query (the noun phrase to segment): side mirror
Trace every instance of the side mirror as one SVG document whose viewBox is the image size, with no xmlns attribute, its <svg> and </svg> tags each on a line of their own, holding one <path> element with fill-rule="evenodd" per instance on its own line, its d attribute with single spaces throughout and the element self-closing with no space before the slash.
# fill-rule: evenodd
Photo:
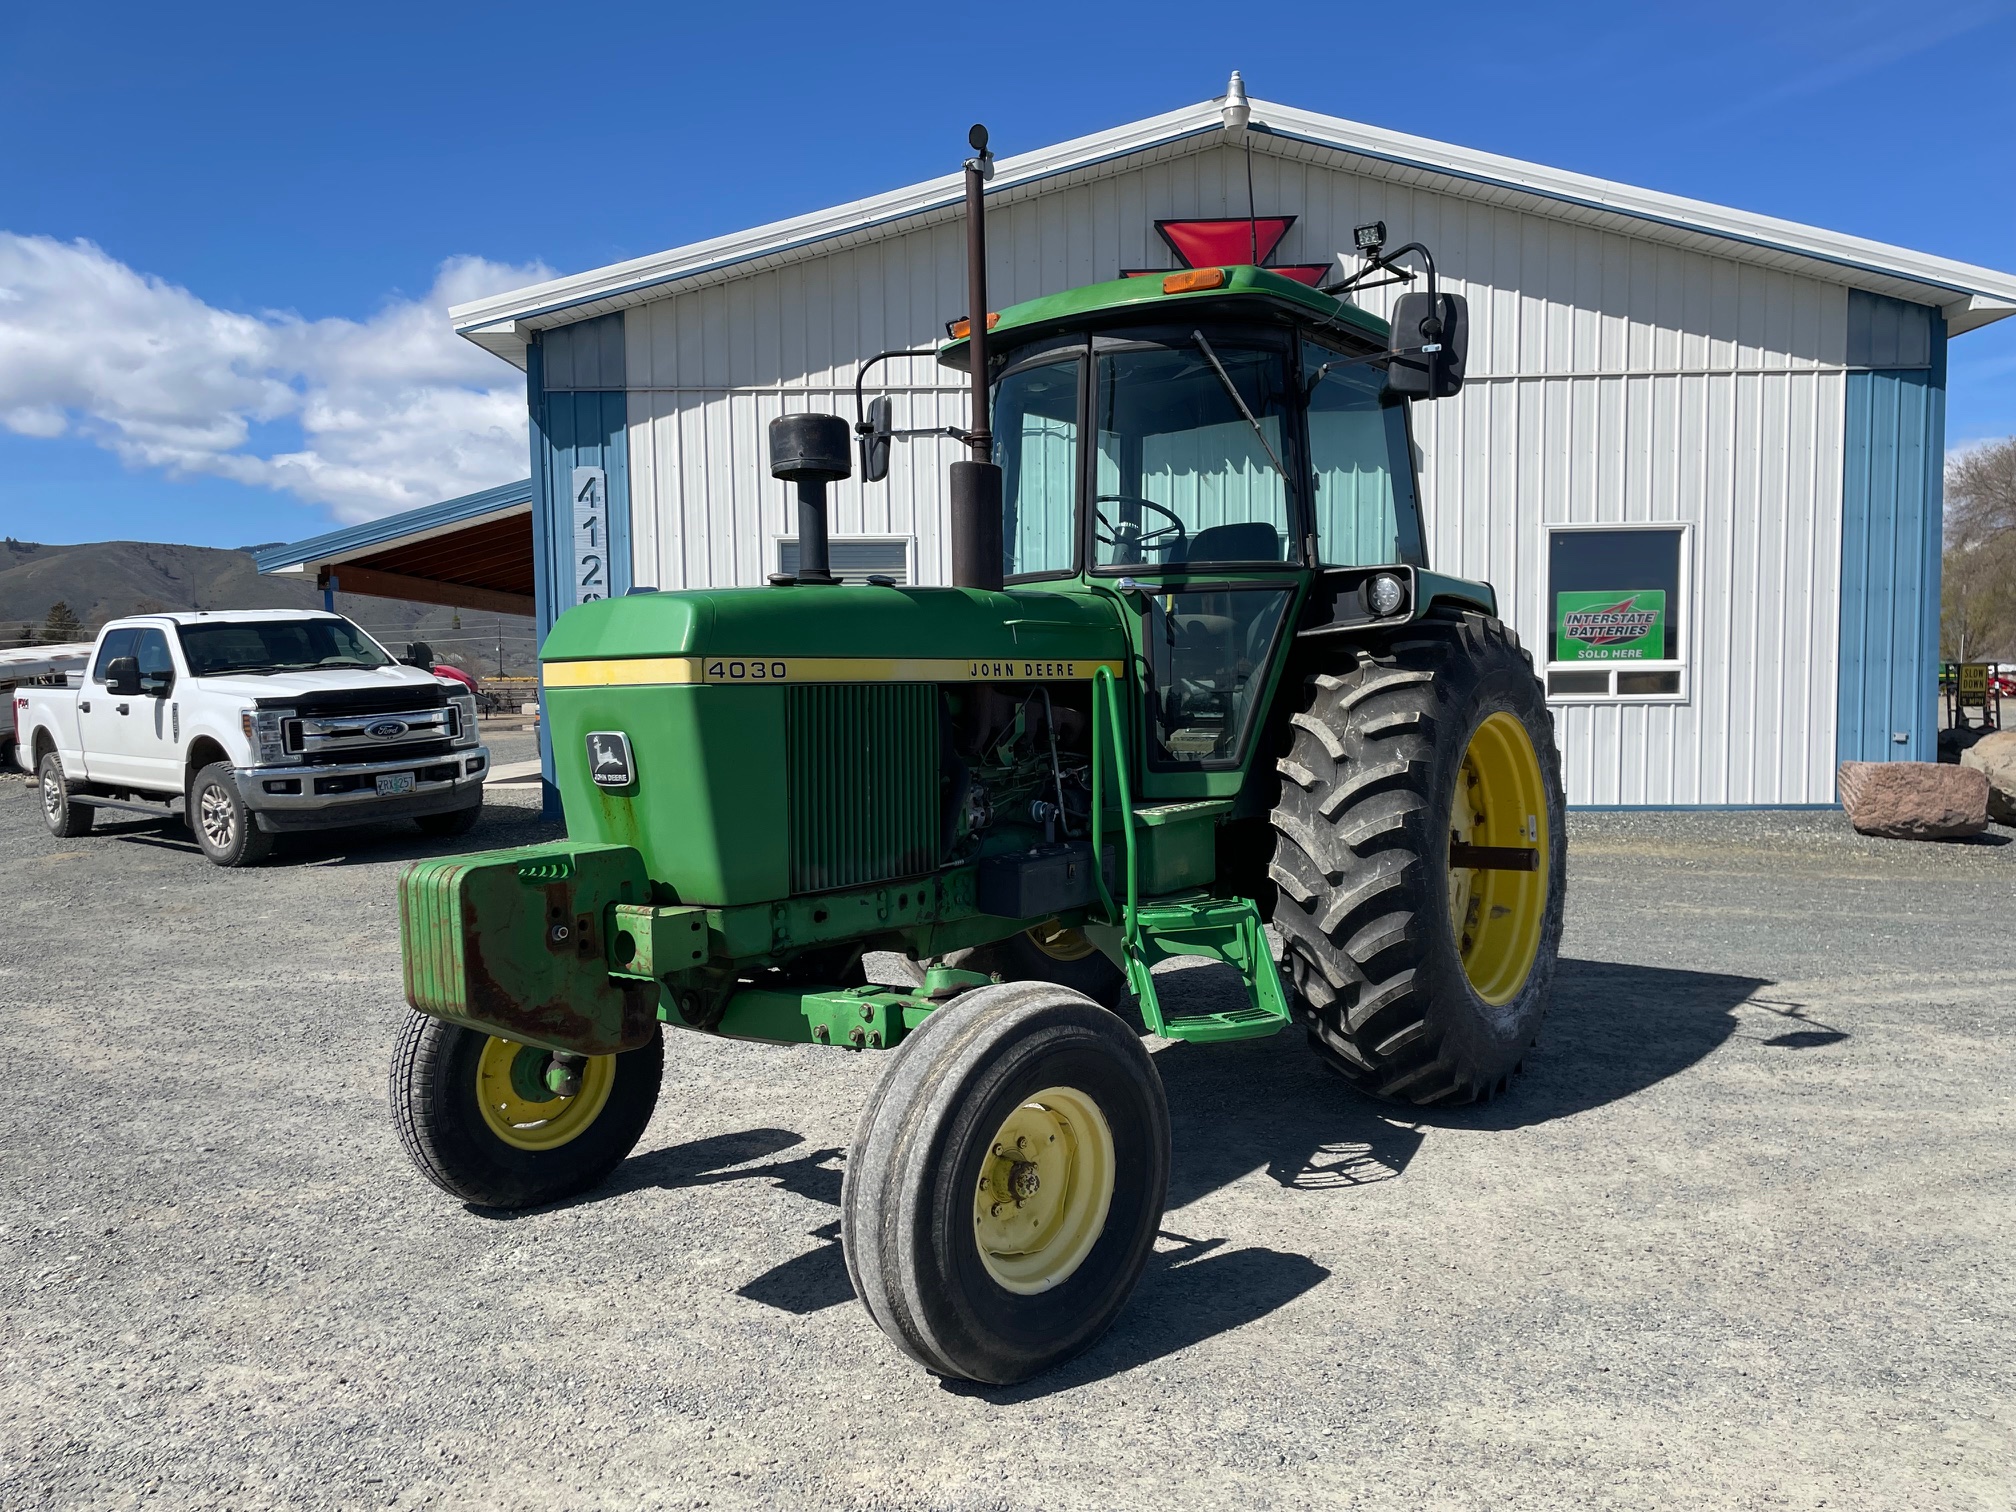
<svg viewBox="0 0 2016 1512">
<path fill-rule="evenodd" d="M 141 691 L 137 659 L 131 655 L 112 659 L 106 666 L 105 685 L 108 694 L 120 697 L 138 696 Z"/>
<path fill-rule="evenodd" d="M 865 429 L 859 439 L 863 477 L 868 482 L 885 481 L 889 470 L 893 417 L 892 401 L 886 396 L 879 396 L 867 402 Z"/>
<path fill-rule="evenodd" d="M 1444 292 L 1432 298 L 1427 293 L 1408 293 L 1395 300 L 1392 317 L 1386 387 L 1388 393 L 1403 399 L 1437 399 L 1455 395 L 1462 388 L 1467 347 L 1467 301 L 1463 296 Z M 1440 347 L 1433 351 L 1421 351 L 1423 346 Z"/>
</svg>

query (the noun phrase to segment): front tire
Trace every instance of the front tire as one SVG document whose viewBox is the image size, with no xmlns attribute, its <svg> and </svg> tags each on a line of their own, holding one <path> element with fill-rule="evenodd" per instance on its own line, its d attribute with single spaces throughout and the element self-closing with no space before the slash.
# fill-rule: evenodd
<svg viewBox="0 0 2016 1512">
<path fill-rule="evenodd" d="M 1045 983 L 1006 983 L 970 991 L 936 1012 L 898 1049 L 864 1113 L 842 1180 L 841 1229 L 850 1278 L 873 1319 L 914 1360 L 943 1375 L 997 1385 L 1022 1381 L 1083 1351 L 1107 1329 L 1129 1298 L 1149 1257 L 1166 1198 L 1170 1159 L 1169 1116 L 1158 1073 L 1138 1037 L 1113 1014 L 1070 990 Z"/>
<path fill-rule="evenodd" d="M 660 1034 L 634 1051 L 586 1059 L 579 1065 L 579 1090 L 571 1095 L 555 1095 L 543 1080 L 554 1059 L 546 1052 L 417 1012 L 407 1022 L 395 1049 L 387 1092 L 401 1141 L 419 1172 L 451 1195 L 484 1208 L 522 1209 L 572 1197 L 600 1183 L 632 1150 L 652 1117 L 662 1080 L 663 1048 Z"/>
<path fill-rule="evenodd" d="M 1452 626 L 1420 625 L 1384 652 L 1362 651 L 1350 672 L 1315 677 L 1306 709 L 1296 716 L 1275 823 L 1276 924 L 1312 1048 L 1348 1081 L 1377 1097 L 1425 1105 L 1487 1100 L 1505 1087 L 1534 1042 L 1550 995 L 1560 937 L 1566 876 L 1564 806 L 1551 720 L 1529 658 L 1500 621 L 1473 615 Z M 1531 854 L 1535 870 L 1506 869 L 1502 861 Z M 1457 865 L 1482 851 L 1488 866 Z"/>
<path fill-rule="evenodd" d="M 232 868 L 258 865 L 272 852 L 274 836 L 260 829 L 238 790 L 232 767 L 227 763 L 215 763 L 201 769 L 190 784 L 185 805 L 186 820 L 205 856 L 215 865 Z"/>
<path fill-rule="evenodd" d="M 73 801 L 69 782 L 62 768 L 60 757 L 52 750 L 44 754 L 38 767 L 38 784 L 45 820 L 51 834 L 58 838 L 70 838 L 85 835 L 92 829 L 96 813 L 93 807 Z"/>
</svg>

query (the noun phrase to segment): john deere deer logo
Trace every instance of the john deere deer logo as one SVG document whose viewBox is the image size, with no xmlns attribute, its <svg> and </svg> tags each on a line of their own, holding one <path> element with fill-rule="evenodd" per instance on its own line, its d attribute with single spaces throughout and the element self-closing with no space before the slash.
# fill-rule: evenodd
<svg viewBox="0 0 2016 1512">
<path fill-rule="evenodd" d="M 622 732 L 591 732 L 585 737 L 591 768 L 591 778 L 596 785 L 604 787 L 625 787 L 632 781 L 631 753 L 627 738 Z"/>
</svg>

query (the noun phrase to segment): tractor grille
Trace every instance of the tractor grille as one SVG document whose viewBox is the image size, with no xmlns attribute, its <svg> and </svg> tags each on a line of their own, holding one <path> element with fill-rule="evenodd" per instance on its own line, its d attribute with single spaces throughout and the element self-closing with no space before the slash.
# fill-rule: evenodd
<svg viewBox="0 0 2016 1512">
<path fill-rule="evenodd" d="M 937 689 L 929 684 L 796 685 L 786 690 L 789 851 L 792 892 L 814 892 L 918 875 L 935 869 L 939 844 L 939 745 Z"/>
</svg>

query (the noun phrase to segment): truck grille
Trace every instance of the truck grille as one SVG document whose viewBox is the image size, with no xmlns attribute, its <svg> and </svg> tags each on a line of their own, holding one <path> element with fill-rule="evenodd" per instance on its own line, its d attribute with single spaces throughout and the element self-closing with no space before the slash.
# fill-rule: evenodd
<svg viewBox="0 0 2016 1512">
<path fill-rule="evenodd" d="M 935 869 L 939 845 L 939 745 L 937 689 L 929 684 L 796 685 L 785 690 L 790 882 L 794 893 L 815 892 L 923 874 Z"/>
<path fill-rule="evenodd" d="M 417 709 L 389 710 L 372 714 L 325 714 L 288 719 L 282 724 L 287 748 L 311 763 L 340 763 L 375 760 L 384 757 L 416 757 L 446 754 L 461 731 L 460 709 L 453 705 Z"/>
</svg>

